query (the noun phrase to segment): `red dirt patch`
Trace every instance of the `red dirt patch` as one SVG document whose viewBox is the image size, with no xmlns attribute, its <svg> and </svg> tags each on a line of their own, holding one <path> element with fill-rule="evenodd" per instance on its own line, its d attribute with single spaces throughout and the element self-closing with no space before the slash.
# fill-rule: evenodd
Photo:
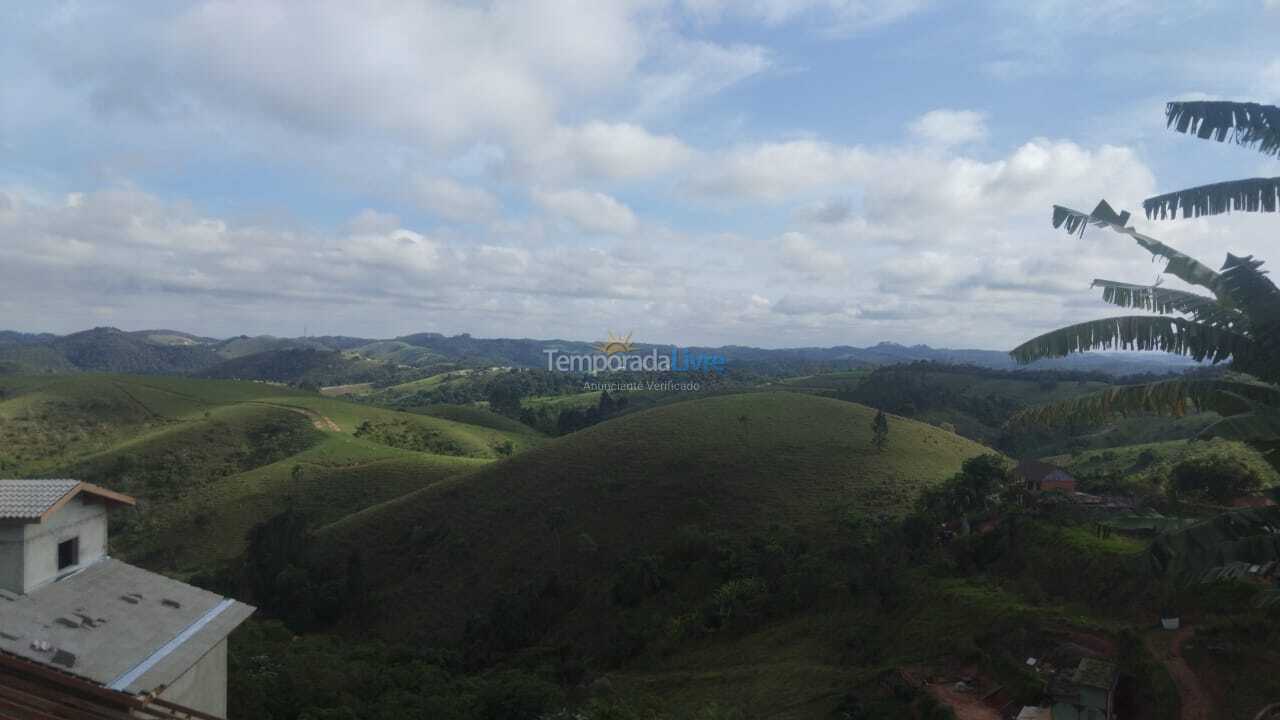
<svg viewBox="0 0 1280 720">
<path fill-rule="evenodd" d="M 1213 703 L 1199 678 L 1188 664 L 1182 654 L 1182 644 L 1194 634 L 1194 628 L 1184 623 L 1172 636 L 1170 646 L 1167 652 L 1161 650 L 1155 640 L 1156 634 L 1149 634 L 1146 639 L 1147 648 L 1155 658 L 1165 666 L 1178 689 L 1181 701 L 1181 720 L 1211 720 L 1214 716 L 1212 709 Z"/>
<path fill-rule="evenodd" d="M 928 686 L 928 690 L 941 702 L 952 708 L 955 713 L 957 720 L 1001 720 L 1000 714 L 988 705 L 974 692 L 962 692 L 954 689 L 954 684 L 936 684 Z"/>
</svg>

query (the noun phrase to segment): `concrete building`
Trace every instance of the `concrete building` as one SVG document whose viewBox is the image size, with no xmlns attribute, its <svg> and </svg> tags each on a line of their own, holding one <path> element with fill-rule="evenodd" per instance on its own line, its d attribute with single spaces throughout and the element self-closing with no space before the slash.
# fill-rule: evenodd
<svg viewBox="0 0 1280 720">
<path fill-rule="evenodd" d="M 254 612 L 252 607 L 112 559 L 107 554 L 108 512 L 111 507 L 134 505 L 133 498 L 76 480 L 0 480 L 0 717 L 94 718 L 147 717 L 226 718 L 227 708 L 227 635 Z"/>
<path fill-rule="evenodd" d="M 1064 673 L 1051 683 L 1050 692 L 1053 698 L 1052 715 L 1053 720 L 1112 720 L 1114 715 L 1115 690 L 1119 679 L 1115 664 L 1107 660 L 1085 657 L 1070 674 Z"/>
</svg>

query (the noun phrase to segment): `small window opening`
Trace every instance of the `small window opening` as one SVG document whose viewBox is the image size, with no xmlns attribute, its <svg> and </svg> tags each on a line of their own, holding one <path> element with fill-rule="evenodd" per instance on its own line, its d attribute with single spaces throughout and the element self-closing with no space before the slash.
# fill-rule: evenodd
<svg viewBox="0 0 1280 720">
<path fill-rule="evenodd" d="M 79 564 L 79 539 L 76 537 L 62 542 L 58 544 L 58 570 L 60 571 Z"/>
</svg>

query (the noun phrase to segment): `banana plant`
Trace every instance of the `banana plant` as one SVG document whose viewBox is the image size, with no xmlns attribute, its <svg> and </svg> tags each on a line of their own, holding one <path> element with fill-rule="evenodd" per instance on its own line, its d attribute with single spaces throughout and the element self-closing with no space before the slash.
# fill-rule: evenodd
<svg viewBox="0 0 1280 720">
<path fill-rule="evenodd" d="M 1229 254 L 1219 271 L 1131 227 L 1129 212 L 1117 212 L 1104 200 L 1090 213 L 1059 206 L 1053 207 L 1052 226 L 1080 235 L 1091 225 L 1126 235 L 1165 264 L 1163 271 L 1205 292 L 1197 292 L 1096 278 L 1092 285 L 1101 289 L 1103 302 L 1148 313 L 1095 320 L 1062 328 L 1029 340 L 1010 352 L 1018 363 L 1100 349 L 1163 351 L 1214 363 L 1230 362 L 1231 373 L 1218 378 L 1185 378 L 1112 388 L 1097 394 L 1024 411 L 1012 421 L 1017 424 L 1097 423 L 1118 415 L 1158 413 L 1180 415 L 1194 409 L 1215 411 L 1223 418 L 1205 429 L 1200 436 L 1239 439 L 1271 452 L 1280 446 L 1280 290 L 1267 276 L 1261 260 Z M 1228 139 L 1270 155 L 1280 155 L 1280 108 L 1249 103 L 1211 102 L 1169 103 L 1166 110 L 1169 126 L 1177 131 L 1220 141 Z M 1280 189 L 1280 177 L 1246 179 L 1201 186 L 1150 198 L 1143 203 L 1147 218 L 1194 217 L 1234 211 L 1277 212 Z M 1280 461 L 1280 453 L 1269 453 L 1273 462 Z"/>
</svg>

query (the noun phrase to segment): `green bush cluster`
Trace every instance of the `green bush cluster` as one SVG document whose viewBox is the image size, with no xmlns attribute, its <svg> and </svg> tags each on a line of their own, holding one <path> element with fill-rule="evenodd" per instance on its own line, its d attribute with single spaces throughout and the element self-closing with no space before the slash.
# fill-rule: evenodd
<svg viewBox="0 0 1280 720">
<path fill-rule="evenodd" d="M 1169 475 L 1171 493 L 1178 497 L 1203 497 L 1225 503 L 1233 498 L 1259 490 L 1263 484 L 1262 474 L 1255 468 L 1236 455 L 1218 450 L 1182 459 L 1172 468 Z"/>
<path fill-rule="evenodd" d="M 404 419 L 392 420 L 365 420 L 355 429 L 354 436 L 394 448 L 440 455 L 457 456 L 467 456 L 467 451 L 455 439 L 448 437 L 439 431 Z"/>
<path fill-rule="evenodd" d="M 625 559 L 612 577 L 611 599 L 625 611 L 616 631 L 615 648 L 619 660 L 635 655 L 658 636 L 662 650 L 669 650 L 686 641 L 719 632 L 746 632 L 766 620 L 811 606 L 823 587 L 837 580 L 837 566 L 829 559 L 814 553 L 798 532 L 783 526 L 774 526 L 768 533 L 744 539 L 728 533 L 710 532 L 687 525 L 676 532 L 660 554 L 650 553 Z"/>
<path fill-rule="evenodd" d="M 324 635 L 295 635 L 278 622 L 250 621 L 232 636 L 228 666 L 232 686 L 230 716 L 268 720 L 539 720 L 562 709 L 566 699 L 559 684 L 539 671 L 514 668 L 480 675 L 463 673 L 458 657 L 431 649 L 392 646 L 375 642 L 357 642 Z"/>
</svg>

